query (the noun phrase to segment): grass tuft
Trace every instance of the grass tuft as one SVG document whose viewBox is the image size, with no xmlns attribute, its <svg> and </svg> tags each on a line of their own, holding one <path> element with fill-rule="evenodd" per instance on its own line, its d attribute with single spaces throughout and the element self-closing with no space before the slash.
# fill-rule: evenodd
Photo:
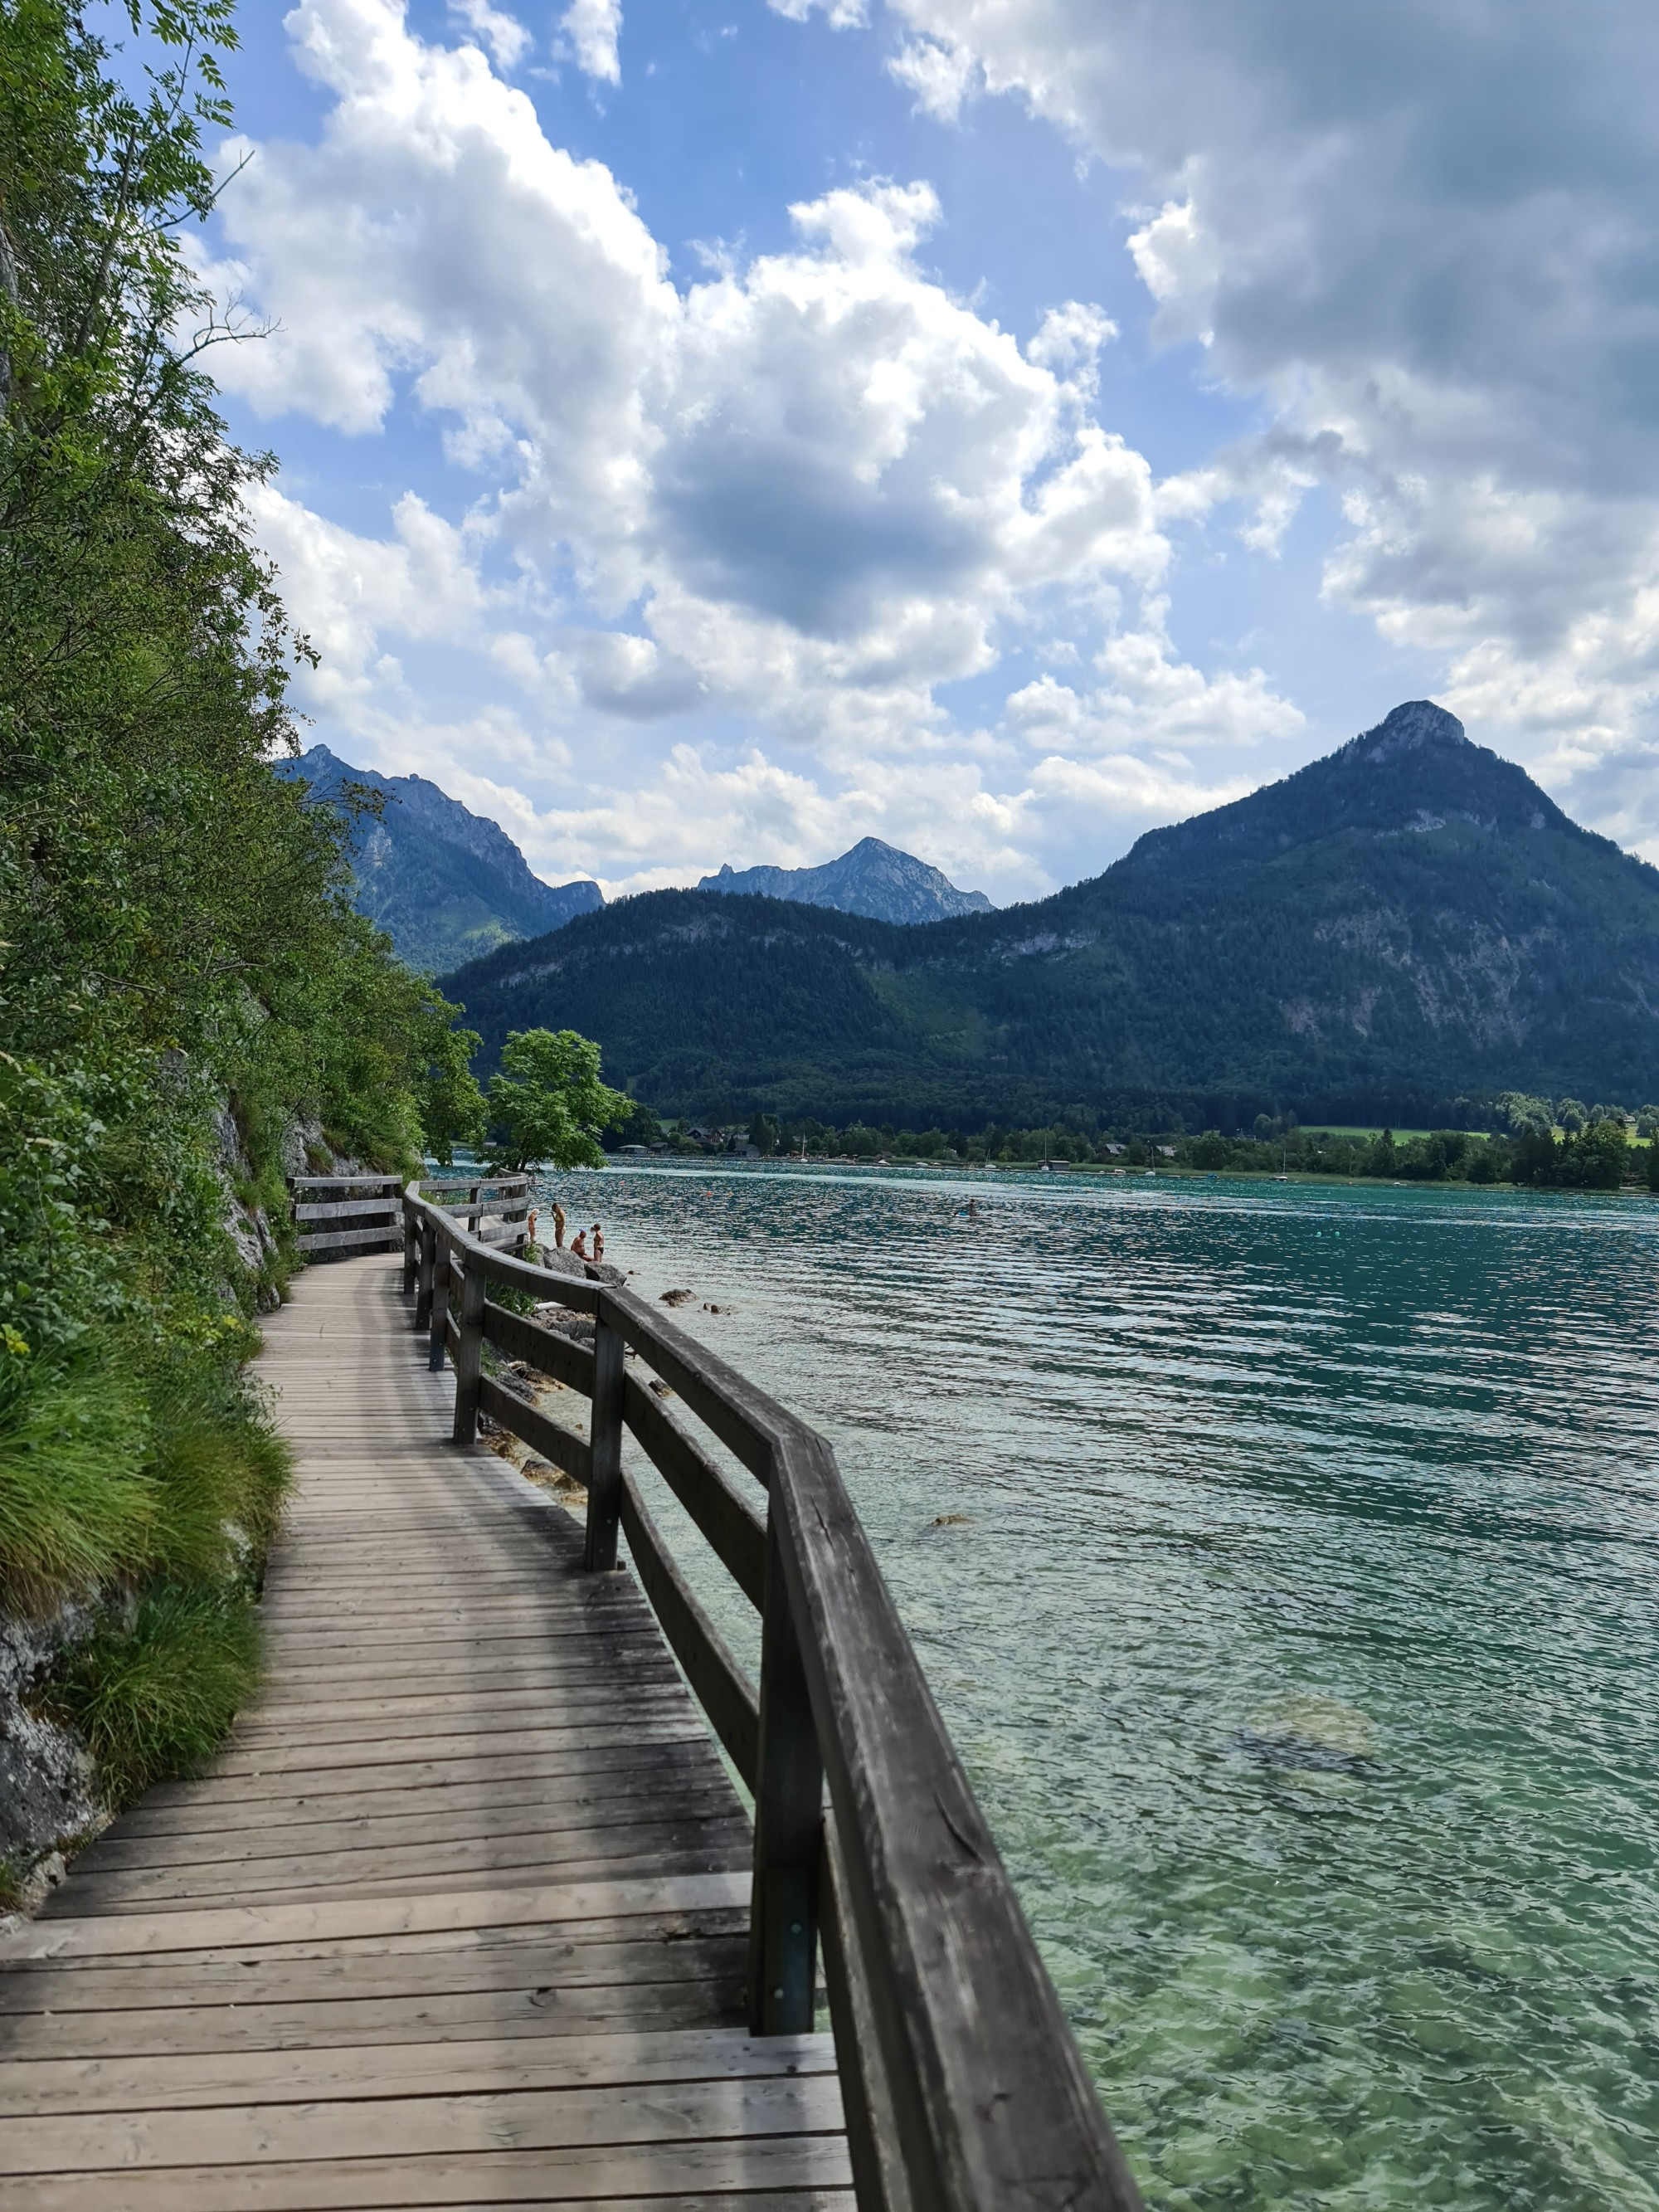
<svg viewBox="0 0 1659 2212">
<path fill-rule="evenodd" d="M 132 1571 L 149 1552 L 155 1520 L 156 1487 L 143 1469 L 144 1409 L 131 1382 L 107 1365 L 63 1374 L 39 1368 L 32 1362 L 9 1359 L 0 1370 L 0 1601 L 16 1612 L 39 1618 L 65 1595 L 82 1592 Z"/>
<path fill-rule="evenodd" d="M 260 1660 L 260 1624 L 248 1596 L 239 1590 L 161 1584 L 143 1594 L 131 1626 L 114 1621 L 79 1650 L 46 1692 L 50 1711 L 78 1730 L 100 1765 L 108 1791 L 120 1802 L 128 1801 L 155 1781 L 197 1768 L 218 1747 L 240 1706 L 258 1686 Z"/>
</svg>

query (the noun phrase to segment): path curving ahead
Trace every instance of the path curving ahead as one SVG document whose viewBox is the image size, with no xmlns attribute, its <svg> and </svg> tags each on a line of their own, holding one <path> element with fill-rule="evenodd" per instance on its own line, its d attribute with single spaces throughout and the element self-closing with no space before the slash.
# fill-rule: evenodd
<svg viewBox="0 0 1659 2212">
<path fill-rule="evenodd" d="M 734 2207 L 750 2212 L 852 2212 L 832 2044 L 827 2034 L 750 2040 L 741 2024 L 752 1836 L 746 1818 L 632 1575 L 584 1576 L 576 1522 L 492 1454 L 450 1445 L 450 1382 L 428 1372 L 392 1256 L 312 1268 L 267 1329 L 260 1367 L 299 1458 L 299 1486 L 268 1576 L 269 1683 L 208 1775 L 154 1790 L 82 1857 L 46 1917 L 0 1938 L 0 2212 L 343 2212 L 349 2208 Z"/>
</svg>

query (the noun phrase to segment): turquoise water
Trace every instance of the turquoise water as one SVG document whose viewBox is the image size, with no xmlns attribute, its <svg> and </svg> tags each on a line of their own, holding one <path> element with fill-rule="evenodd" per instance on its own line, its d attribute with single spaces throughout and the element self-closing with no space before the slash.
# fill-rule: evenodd
<svg viewBox="0 0 1659 2212">
<path fill-rule="evenodd" d="M 560 1183 L 573 1218 L 603 1218 L 609 1250 L 649 1295 L 678 1283 L 697 1293 L 678 1317 L 829 1434 L 1149 2200 L 1170 2208 L 1659 2208 L 1659 1635 L 1656 1635 L 1659 1207 L 1641 1200 L 1197 1182 L 1080 1182 L 771 1168 L 623 1170 Z M 957 1217 L 971 1190 L 991 1212 L 977 1229 Z"/>
</svg>

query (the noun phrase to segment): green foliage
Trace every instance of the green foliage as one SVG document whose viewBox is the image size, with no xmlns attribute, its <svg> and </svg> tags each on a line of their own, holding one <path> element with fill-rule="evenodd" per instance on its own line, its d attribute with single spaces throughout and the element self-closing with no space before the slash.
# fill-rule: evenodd
<svg viewBox="0 0 1659 2212">
<path fill-rule="evenodd" d="M 131 1620 L 113 1614 L 101 1632 L 79 1650 L 42 1699 L 49 1710 L 80 1731 L 118 1799 L 128 1799 L 157 1780 L 196 1766 L 211 1754 L 258 1680 L 260 1631 L 258 1615 L 246 1594 L 236 1588 L 161 1583 L 143 1594 Z"/>
<path fill-rule="evenodd" d="M 180 240 L 215 198 L 206 143 L 228 124 L 220 64 L 234 40 L 228 0 L 131 0 L 135 52 L 117 60 L 66 0 L 0 0 L 0 1601 L 15 1611 L 96 1592 L 109 1604 L 106 1628 L 62 1693 L 131 1785 L 210 1747 L 250 1680 L 254 1652 L 246 1602 L 286 1481 L 286 1455 L 242 1378 L 255 1306 L 283 1267 L 252 1278 L 230 1231 L 231 1195 L 283 1212 L 282 1134 L 299 1118 L 316 1118 L 342 1146 L 388 1169 L 416 1164 L 429 1122 L 440 1144 L 478 1131 L 481 1103 L 451 1007 L 352 909 L 343 822 L 273 774 L 272 758 L 297 748 L 284 687 L 310 648 L 290 633 L 252 529 L 246 497 L 271 466 L 229 441 L 204 365 L 226 331 Z"/>
<path fill-rule="evenodd" d="M 477 1032 L 453 1028 L 452 1020 L 459 1011 L 434 996 L 422 1010 L 421 1032 L 424 1065 L 419 1064 L 417 1046 L 416 1103 L 426 1149 L 443 1167 L 451 1165 L 457 1144 L 473 1149 L 483 1142 L 488 1123 L 488 1104 L 470 1066 L 480 1041 Z"/>
<path fill-rule="evenodd" d="M 599 1047 L 572 1030 L 532 1030 L 509 1033 L 489 1091 L 489 1110 L 500 1138 L 492 1165 L 520 1171 L 539 1165 L 562 1170 L 604 1165 L 599 1134 L 625 1121 L 634 1103 L 601 1081 Z"/>
</svg>

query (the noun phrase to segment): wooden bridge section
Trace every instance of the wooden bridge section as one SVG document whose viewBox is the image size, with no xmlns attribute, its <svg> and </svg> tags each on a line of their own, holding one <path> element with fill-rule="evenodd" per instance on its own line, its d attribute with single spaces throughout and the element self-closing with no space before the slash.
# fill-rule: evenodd
<svg viewBox="0 0 1659 2212">
<path fill-rule="evenodd" d="M 1139 2203 L 823 1443 L 625 1289 L 543 1274 L 480 1223 L 477 1194 L 450 1210 L 410 1191 L 406 1254 L 313 1268 L 268 1329 L 263 1369 L 301 1459 L 297 1496 L 268 1577 L 269 1686 L 206 1776 L 154 1791 L 83 1856 L 46 1917 L 0 1938 L 0 2212 L 337 2212 L 373 2207 L 745 2207 L 745 2212 L 1131 2212 Z M 622 1462 L 624 1427 L 660 1470 L 762 1617 L 762 1680 L 750 1684 L 690 1592 Z M 474 1441 L 483 1409 L 587 1484 L 586 1526 Z M 501 1353 L 542 1369 L 592 1401 L 587 1435 L 561 1428 L 486 1371 Z M 592 1350 L 494 1301 L 493 1286 L 556 1296 L 594 1317 Z M 750 1496 L 697 1438 L 702 1422 L 757 1479 Z M 756 1799 L 752 1820 L 710 1736 L 711 1725 Z"/>
</svg>

